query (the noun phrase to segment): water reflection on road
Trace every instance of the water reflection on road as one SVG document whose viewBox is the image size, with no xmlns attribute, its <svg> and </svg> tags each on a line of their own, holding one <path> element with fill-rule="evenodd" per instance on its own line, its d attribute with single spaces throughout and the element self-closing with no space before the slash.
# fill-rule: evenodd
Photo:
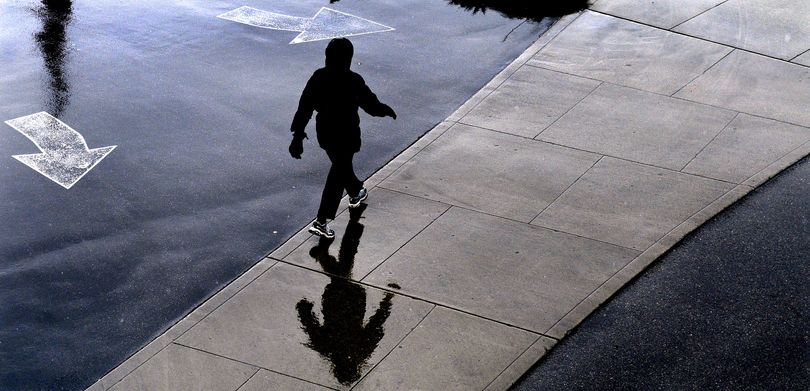
<svg viewBox="0 0 810 391">
<path fill-rule="evenodd" d="M 358 222 L 366 205 L 350 210 L 350 219 L 341 242 L 337 257 L 330 254 L 329 249 L 333 241 L 322 239 L 308 253 L 318 262 L 324 271 L 331 274 L 331 280 L 324 290 L 322 297 L 323 322 L 319 321 L 313 309 L 315 304 L 306 299 L 302 299 L 297 303 L 296 308 L 301 325 L 309 340 L 305 345 L 314 350 L 331 363 L 333 375 L 341 384 L 348 385 L 358 380 L 367 361 L 385 334 L 384 325 L 391 312 L 393 295 L 388 291 L 379 304 L 377 309 L 364 325 L 366 309 L 366 288 L 350 281 L 355 258 L 364 226 Z"/>
<path fill-rule="evenodd" d="M 459 6 L 474 13 L 485 13 L 489 10 L 495 11 L 509 18 L 530 20 L 538 22 L 548 17 L 558 17 L 570 14 L 586 9 L 589 4 L 589 0 L 447 0 L 448 3 Z M 330 3 L 335 3 L 341 0 L 330 0 Z"/>
<path fill-rule="evenodd" d="M 558 17 L 577 12 L 587 8 L 588 4 L 588 0 L 480 0 L 449 0 L 448 2 L 466 9 L 475 13 L 490 10 L 496 11 L 509 18 L 524 19 L 539 21 L 547 17 Z"/>
<path fill-rule="evenodd" d="M 42 0 L 41 4 L 35 11 L 42 24 L 42 29 L 33 36 L 42 55 L 45 67 L 49 77 L 48 90 L 49 88 L 48 103 L 49 113 L 58 118 L 62 113 L 69 102 L 70 88 L 66 73 L 66 61 L 68 50 L 66 29 L 72 20 L 72 0 Z"/>
</svg>

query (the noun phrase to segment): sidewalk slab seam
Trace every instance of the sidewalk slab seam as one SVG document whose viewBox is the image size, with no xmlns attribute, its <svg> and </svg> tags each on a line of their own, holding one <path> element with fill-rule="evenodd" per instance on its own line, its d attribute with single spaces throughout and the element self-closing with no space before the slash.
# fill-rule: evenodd
<svg viewBox="0 0 810 391">
<path fill-rule="evenodd" d="M 612 158 L 632 163 L 636 163 L 651 167 L 669 171 L 683 173 L 682 171 L 666 167 L 662 167 L 657 165 L 645 163 L 630 159 L 607 154 L 601 154 L 597 152 L 591 151 L 570 146 L 549 141 L 528 138 L 521 136 L 516 136 L 529 140 L 537 141 L 552 145 L 596 155 L 603 157 Z M 688 173 L 691 175 L 702 178 L 714 180 L 732 185 L 736 185 L 740 183 L 731 182 L 726 180 L 706 176 L 698 174 Z M 510 136 L 514 136 L 514 134 L 502 132 L 496 129 L 492 129 L 475 125 L 470 125 L 462 123 L 458 123 L 460 124 Z M 770 120 L 788 125 L 799 126 L 767 118 L 744 113 L 739 113 L 759 118 Z M 397 191 L 387 187 L 386 190 Z M 459 207 L 464 207 L 459 205 L 453 205 Z M 700 102 L 691 102 L 695 104 Z"/>
<path fill-rule="evenodd" d="M 517 357 L 537 340 L 536 334 L 509 327 L 440 307 L 434 310 L 397 348 L 353 389 L 360 390 L 426 389 L 457 390 L 483 389 Z M 444 370 L 437 371 L 437 366 Z"/>
<path fill-rule="evenodd" d="M 467 310 L 441 302 L 435 301 L 394 288 L 386 284 L 378 284 L 369 281 L 359 280 L 336 276 L 319 269 L 315 268 L 288 262 L 281 260 L 277 260 L 278 264 L 283 264 L 288 266 L 302 269 L 308 272 L 313 272 L 328 277 L 332 277 L 339 278 L 366 288 L 370 288 L 422 302 L 436 307 L 454 311 L 476 318 L 499 324 L 508 327 L 521 330 L 548 338 L 554 338 L 542 333 L 500 320 L 471 312 Z M 599 242 L 606 245 L 616 247 L 621 247 L 609 243 Z M 471 210 L 467 210 L 468 212 L 479 213 L 479 212 Z M 490 217 L 499 218 L 498 216 L 489 215 Z M 554 231 L 559 233 L 568 234 L 560 231 Z M 625 249 L 631 251 L 639 252 L 632 249 Z M 591 240 L 591 239 L 580 237 L 582 239 Z M 567 234 L 573 236 L 577 235 Z"/>
<path fill-rule="evenodd" d="M 531 224 L 576 234 L 643 251 L 667 232 L 734 186 L 723 182 L 617 159 L 605 158 L 580 179 L 562 196 L 536 219 Z"/>
<path fill-rule="evenodd" d="M 665 96 L 612 84 L 603 84 L 577 106 L 538 136 L 539 140 L 546 141 L 638 162 L 648 165 L 679 171 L 733 119 L 736 113 L 732 111 L 684 101 Z"/>
<path fill-rule="evenodd" d="M 563 314 L 602 282 L 606 278 L 636 257 L 640 252 L 523 223 L 454 207 L 363 281 L 379 287 L 393 281 L 398 283 L 402 292 L 445 306 L 455 308 L 541 334 L 556 321 L 555 314 Z"/>
<path fill-rule="evenodd" d="M 693 78 L 687 83 L 677 90 L 667 96 L 669 96 L 678 99 L 680 99 L 675 96 L 687 86 L 705 74 L 712 69 L 721 62 L 738 49 L 733 49 L 724 56 L 720 58 L 713 64 L 701 73 L 697 75 Z M 715 105 L 711 107 L 716 107 Z"/>
<path fill-rule="evenodd" d="M 810 97 L 810 69 L 793 63 L 776 60 L 760 55 L 739 51 L 735 51 L 713 68 L 693 81 L 676 94 L 676 97 L 711 105 L 726 107 L 733 110 L 770 118 L 805 127 L 810 126 L 810 116 L 805 103 Z"/>
<path fill-rule="evenodd" d="M 457 122 L 480 127 L 497 129 L 502 132 L 530 138 L 551 125 L 595 90 L 602 82 L 535 67 L 524 67 L 517 71 L 478 105 Z M 544 88 L 534 88 L 541 85 Z"/>
<path fill-rule="evenodd" d="M 689 163 L 680 171 L 738 183 L 745 183 L 752 177 L 772 164 L 782 159 L 805 143 L 810 140 L 810 129 L 775 121 L 762 119 L 742 113 L 736 118 Z"/>
<path fill-rule="evenodd" d="M 686 1 L 684 5 L 682 0 L 665 0 L 640 2 L 631 0 L 610 0 L 608 1 L 597 1 L 592 4 L 589 9 L 603 13 L 632 20 L 662 29 L 669 30 L 709 10 L 726 1 L 720 0 Z"/>
<path fill-rule="evenodd" d="M 197 389 L 231 389 L 235 390 L 243 384 L 258 371 L 257 367 L 226 358 L 183 346 L 176 343 L 172 343 L 159 353 L 108 389 L 117 390 L 147 389 L 157 391 L 172 391 L 178 388 Z"/>
<path fill-rule="evenodd" d="M 788 1 L 792 7 L 785 7 L 786 0 L 761 0 L 754 2 L 743 0 L 730 0 L 679 26 L 674 30 L 707 39 L 745 48 L 751 51 L 767 54 L 772 57 L 788 60 L 805 51 L 810 47 L 810 6 L 804 1 Z"/>
<path fill-rule="evenodd" d="M 334 389 L 283 374 L 260 368 L 251 378 L 235 391 L 258 391 L 273 390 L 296 391 L 309 391 L 334 390 Z"/>
<path fill-rule="evenodd" d="M 520 221 L 528 222 L 575 179 L 598 159 L 598 154 L 578 151 L 566 147 L 554 146 L 544 142 L 460 124 L 456 124 L 438 139 L 382 183 L 382 187 L 449 204 L 461 206 Z M 465 164 L 458 164 L 460 158 Z"/>
<path fill-rule="evenodd" d="M 687 102 L 696 103 L 721 110 L 732 111 L 774 121 L 780 122 L 785 124 L 810 128 L 810 125 L 806 125 L 786 120 L 767 116 L 762 114 L 744 110 L 735 109 L 731 107 L 721 106 L 713 103 L 700 101 L 679 95 L 683 88 L 674 94 L 670 95 L 649 91 L 635 87 L 613 82 L 598 80 L 599 79 L 587 78 L 589 79 L 601 82 L 605 85 L 611 85 L 636 90 L 640 92 L 651 93 L 664 97 L 668 97 Z M 525 66 L 535 67 L 572 76 L 583 77 L 578 75 L 569 73 L 564 71 L 549 69 L 537 64 L 526 64 Z M 738 48 L 722 59 L 718 61 L 719 65 L 725 58 L 734 53 L 740 51 Z M 705 73 L 698 76 L 688 84 L 683 87 L 687 88 L 690 84 L 704 75 Z M 781 61 L 782 63 L 792 65 L 797 65 L 797 64 Z M 487 129 L 489 130 L 501 132 L 496 129 Z M 779 61 L 777 58 L 772 60 Z M 758 55 L 756 52 L 752 54 Z"/>
<path fill-rule="evenodd" d="M 691 35 L 671 29 L 669 30 L 665 30 L 650 24 L 620 16 L 602 12 L 589 7 L 589 11 L 595 13 L 635 23 L 673 33 L 674 34 L 692 38 L 711 43 L 728 47 L 737 51 L 745 52 L 751 54 L 755 54 L 775 60 L 802 66 L 805 67 L 810 68 L 810 62 L 794 62 L 795 58 L 788 61 L 784 59 L 770 55 L 756 52 L 752 50 L 709 40 L 698 36 Z M 809 57 L 807 52 L 798 57 Z"/>
<path fill-rule="evenodd" d="M 384 355 L 382 359 L 378 362 L 371 368 L 353 385 L 351 389 L 354 390 L 356 386 L 360 383 L 378 366 L 383 361 L 394 351 L 399 347 L 400 347 L 402 343 L 415 329 L 421 325 L 428 316 L 435 311 L 438 306 L 435 303 L 430 309 L 414 327 L 397 342 L 396 347 Z"/>
</svg>

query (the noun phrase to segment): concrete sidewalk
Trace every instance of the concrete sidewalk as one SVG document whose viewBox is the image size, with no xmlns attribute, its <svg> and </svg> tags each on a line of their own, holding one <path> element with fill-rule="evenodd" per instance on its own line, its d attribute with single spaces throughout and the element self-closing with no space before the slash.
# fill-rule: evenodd
<svg viewBox="0 0 810 391">
<path fill-rule="evenodd" d="M 332 244 L 321 242 L 302 231 L 90 388 L 94 390 L 262 390 L 271 389 L 446 390 L 505 390 L 561 338 L 628 281 L 696 227 L 810 151 L 810 70 L 807 66 L 810 35 L 796 33 L 788 48 L 767 43 L 765 32 L 751 32 L 751 39 L 730 36 L 722 15 L 729 1 L 694 1 L 695 6 L 671 6 L 638 12 L 633 2 L 599 0 L 590 11 L 563 19 L 460 109 L 365 182 L 372 192 L 362 216 L 344 211 L 332 225 L 339 235 Z M 805 20 L 790 25 L 791 19 L 777 20 L 798 32 L 810 25 L 802 10 L 793 10 Z"/>
</svg>

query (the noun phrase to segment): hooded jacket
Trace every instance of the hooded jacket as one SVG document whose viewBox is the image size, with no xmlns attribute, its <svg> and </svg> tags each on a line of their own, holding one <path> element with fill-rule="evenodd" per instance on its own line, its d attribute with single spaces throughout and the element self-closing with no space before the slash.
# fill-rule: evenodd
<svg viewBox="0 0 810 391">
<path fill-rule="evenodd" d="M 302 139 L 305 135 L 304 131 L 312 115 L 313 111 L 317 111 L 316 122 L 317 143 L 326 151 L 354 152 L 359 151 L 361 143 L 358 108 L 361 108 L 370 115 L 380 117 L 385 116 L 390 108 L 380 102 L 376 96 L 365 83 L 364 79 L 358 74 L 350 70 L 351 60 L 351 49 L 339 51 L 327 49 L 325 67 L 316 70 L 307 83 L 300 99 L 298 108 L 292 123 L 291 130 L 296 138 Z"/>
</svg>

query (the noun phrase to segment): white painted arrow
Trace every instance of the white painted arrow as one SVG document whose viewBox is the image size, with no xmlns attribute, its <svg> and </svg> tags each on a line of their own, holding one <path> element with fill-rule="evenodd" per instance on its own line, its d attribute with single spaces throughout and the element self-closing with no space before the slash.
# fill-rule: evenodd
<svg viewBox="0 0 810 391">
<path fill-rule="evenodd" d="M 322 7 L 313 18 L 295 17 L 261 10 L 250 7 L 244 6 L 217 16 L 220 18 L 257 27 L 278 30 L 301 32 L 298 36 L 289 43 L 292 44 L 374 33 L 393 31 L 394 28 L 346 13 Z"/>
<path fill-rule="evenodd" d="M 24 135 L 36 145 L 42 153 L 37 154 L 13 155 L 14 158 L 65 188 L 69 189 L 111 152 L 117 146 L 111 146 L 89 149 L 83 136 L 47 112 L 41 112 L 4 122 Z"/>
</svg>

